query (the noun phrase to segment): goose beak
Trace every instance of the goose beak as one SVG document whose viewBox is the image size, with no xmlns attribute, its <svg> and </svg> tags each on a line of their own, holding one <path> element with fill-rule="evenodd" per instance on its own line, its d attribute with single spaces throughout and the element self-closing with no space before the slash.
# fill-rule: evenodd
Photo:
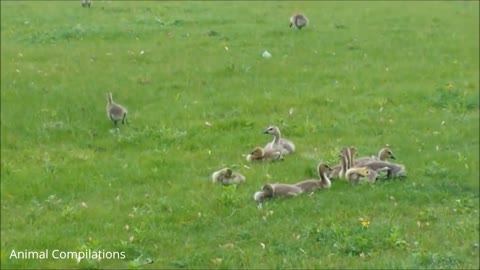
<svg viewBox="0 0 480 270">
<path fill-rule="evenodd" d="M 391 158 L 395 160 L 396 160 L 396 157 L 393 155 L 391 155 Z"/>
<path fill-rule="evenodd" d="M 261 133 L 265 134 L 268 134 L 268 130 L 266 130 Z"/>
</svg>

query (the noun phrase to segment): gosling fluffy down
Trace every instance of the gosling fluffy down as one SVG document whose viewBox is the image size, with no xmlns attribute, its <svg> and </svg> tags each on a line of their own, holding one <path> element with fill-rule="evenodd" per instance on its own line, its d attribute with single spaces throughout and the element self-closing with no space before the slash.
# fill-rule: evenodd
<svg viewBox="0 0 480 270">
<path fill-rule="evenodd" d="M 123 125 L 124 124 L 126 123 L 126 119 L 127 115 L 128 112 L 126 108 L 121 105 L 114 102 L 112 97 L 112 93 L 108 93 L 107 96 L 107 107 L 106 105 L 107 116 L 116 126 L 118 121 L 121 121 Z"/>
<path fill-rule="evenodd" d="M 214 172 L 212 175 L 212 182 L 215 183 L 220 183 L 223 185 L 239 184 L 245 182 L 246 178 L 242 174 L 235 172 L 234 172 L 229 168 L 223 168 Z"/>
<path fill-rule="evenodd" d="M 274 140 L 270 142 L 265 145 L 264 149 L 266 150 L 271 149 L 276 151 L 280 151 L 282 155 L 286 155 L 294 152 L 296 147 L 295 148 L 295 144 L 291 141 L 287 139 L 281 137 L 281 133 L 279 128 L 276 126 L 270 126 L 262 133 L 266 134 L 270 134 L 274 136 Z"/>
<path fill-rule="evenodd" d="M 280 151 L 272 149 L 265 149 L 261 147 L 256 147 L 255 149 L 246 156 L 247 161 L 251 162 L 272 161 L 276 161 L 283 160 L 283 157 Z"/>
<path fill-rule="evenodd" d="M 308 24 L 308 19 L 305 15 L 297 13 L 297 14 L 292 15 L 290 18 L 290 28 L 293 26 L 300 30 Z"/>
</svg>

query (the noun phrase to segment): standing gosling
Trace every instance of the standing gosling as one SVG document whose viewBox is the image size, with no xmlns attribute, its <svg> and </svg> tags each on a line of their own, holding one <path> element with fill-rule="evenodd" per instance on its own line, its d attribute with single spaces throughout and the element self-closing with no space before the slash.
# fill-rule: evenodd
<svg viewBox="0 0 480 270">
<path fill-rule="evenodd" d="M 371 161 L 379 160 L 380 161 L 386 161 L 389 159 L 393 159 L 395 160 L 396 158 L 392 151 L 388 148 L 382 148 L 379 152 L 376 158 L 375 156 L 369 157 L 361 157 L 354 160 L 354 165 L 359 167 Z"/>
<path fill-rule="evenodd" d="M 125 108 L 121 105 L 114 102 L 112 98 L 112 94 L 111 92 L 107 94 L 107 104 L 106 109 L 107 113 L 107 117 L 112 120 L 115 125 L 117 125 L 117 122 L 121 120 L 121 121 L 123 125 L 126 121 L 127 114 L 128 112 L 126 108 Z"/>
<path fill-rule="evenodd" d="M 301 188 L 303 193 L 310 193 L 320 189 L 326 189 L 331 187 L 331 182 L 329 178 L 328 178 L 326 174 L 331 171 L 331 169 L 327 164 L 323 163 L 319 163 L 317 166 L 317 170 L 319 177 L 319 179 L 313 179 L 305 180 L 294 185 Z"/>
<path fill-rule="evenodd" d="M 214 172 L 212 175 L 212 182 L 215 183 L 221 183 L 222 185 L 226 185 L 237 184 L 245 182 L 245 176 L 239 173 L 235 172 L 234 172 L 229 168 L 224 168 Z"/>
<path fill-rule="evenodd" d="M 82 0 L 82 7 L 90 7 L 91 5 L 92 0 Z"/>
<path fill-rule="evenodd" d="M 270 126 L 262 133 L 266 134 L 270 134 L 274 136 L 274 137 L 273 141 L 267 144 L 264 148 L 267 149 L 279 150 L 283 156 L 287 154 L 292 153 L 295 151 L 295 145 L 289 140 L 282 138 L 281 137 L 280 129 L 276 126 Z"/>
<path fill-rule="evenodd" d="M 283 157 L 280 151 L 272 149 L 265 149 L 261 147 L 256 147 L 251 153 L 247 155 L 246 159 L 250 162 L 263 161 L 274 161 L 283 160 Z"/>
<path fill-rule="evenodd" d="M 301 14 L 295 14 L 290 17 L 290 23 L 289 27 L 295 26 L 296 28 L 300 30 L 308 24 L 308 19 L 305 15 Z"/>
</svg>

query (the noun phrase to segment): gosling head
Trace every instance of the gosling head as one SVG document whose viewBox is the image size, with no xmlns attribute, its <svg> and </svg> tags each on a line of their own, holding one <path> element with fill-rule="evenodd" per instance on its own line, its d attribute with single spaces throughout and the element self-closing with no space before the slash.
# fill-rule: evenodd
<svg viewBox="0 0 480 270">
<path fill-rule="evenodd" d="M 332 170 L 332 168 L 328 165 L 325 163 L 320 163 L 318 166 L 318 171 L 321 173 L 330 173 Z"/>
<path fill-rule="evenodd" d="M 382 148 L 380 152 L 381 158 L 382 156 L 385 160 L 386 159 L 390 158 L 395 160 L 396 158 L 392 151 L 388 148 Z"/>
<path fill-rule="evenodd" d="M 262 189 L 264 193 L 265 197 L 272 197 L 274 193 L 274 188 L 271 184 L 268 184 L 264 185 L 263 189 Z"/>
<path fill-rule="evenodd" d="M 276 126 L 270 126 L 262 133 L 274 135 L 278 135 L 280 132 L 279 128 Z"/>
<path fill-rule="evenodd" d="M 369 171 L 368 167 L 362 167 L 359 172 L 361 176 L 362 175 L 364 177 L 368 177 L 370 174 L 370 169 Z"/>
</svg>

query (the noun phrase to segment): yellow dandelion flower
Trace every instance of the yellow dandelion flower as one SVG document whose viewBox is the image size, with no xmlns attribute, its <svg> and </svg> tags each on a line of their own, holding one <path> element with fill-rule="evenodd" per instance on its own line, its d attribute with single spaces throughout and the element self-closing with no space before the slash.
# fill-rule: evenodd
<svg viewBox="0 0 480 270">
<path fill-rule="evenodd" d="M 370 223 L 370 221 L 366 220 L 362 220 L 361 222 L 362 228 L 368 228 Z"/>
</svg>

